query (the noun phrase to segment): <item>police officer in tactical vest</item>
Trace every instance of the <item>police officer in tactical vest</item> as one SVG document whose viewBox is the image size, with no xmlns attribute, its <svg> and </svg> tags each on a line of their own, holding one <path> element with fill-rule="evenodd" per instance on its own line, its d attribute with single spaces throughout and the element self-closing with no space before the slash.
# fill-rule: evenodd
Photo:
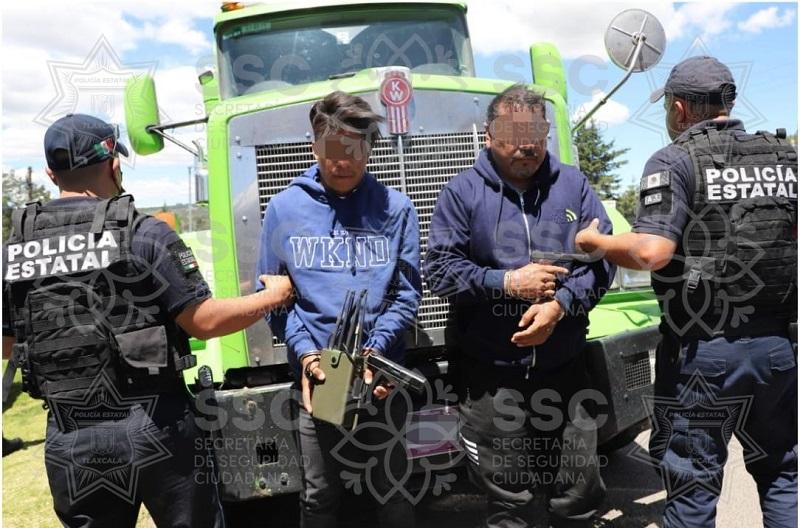
<svg viewBox="0 0 800 528">
<path fill-rule="evenodd" d="M 657 353 L 654 412 L 649 454 L 659 465 L 668 493 L 664 517 L 665 527 L 713 526 L 730 436 L 734 433 L 743 446 L 746 468 L 757 484 L 765 527 L 797 526 L 797 431 L 796 314 L 797 292 L 797 152 L 785 139 L 785 131 L 747 133 L 741 122 L 729 117 L 736 95 L 736 85 L 729 69 L 712 57 L 692 57 L 673 67 L 665 86 L 650 97 L 653 103 L 664 97 L 667 127 L 673 142 L 655 153 L 647 162 L 640 186 L 637 219 L 631 233 L 614 236 L 601 235 L 593 225 L 578 234 L 576 241 L 583 250 L 603 254 L 605 258 L 627 268 L 652 270 L 652 283 L 663 312 L 662 341 Z"/>
<path fill-rule="evenodd" d="M 196 365 L 187 337 L 207 339 L 243 329 L 264 317 L 265 313 L 290 301 L 292 287 L 287 277 L 261 276 L 267 290 L 241 298 L 213 299 L 192 252 L 166 224 L 135 210 L 132 196 L 123 194 L 119 154 L 127 155 L 115 128 L 92 116 L 72 114 L 56 121 L 45 133 L 46 172 L 60 191 L 60 197 L 46 204 L 32 203 L 12 214 L 12 234 L 5 251 L 4 286 L 11 305 L 11 322 L 15 333 L 14 358 L 23 374 L 23 388 L 49 408 L 45 452 L 47 472 L 56 513 L 65 527 L 92 526 L 134 527 L 142 501 L 159 527 L 217 527 L 225 525 L 214 481 L 210 476 L 205 447 L 192 402 L 182 381 L 182 371 Z"/>
</svg>

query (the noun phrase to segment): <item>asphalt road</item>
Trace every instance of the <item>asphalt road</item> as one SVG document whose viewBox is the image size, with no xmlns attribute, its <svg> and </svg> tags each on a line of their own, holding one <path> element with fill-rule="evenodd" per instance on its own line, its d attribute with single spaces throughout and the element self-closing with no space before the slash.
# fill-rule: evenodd
<svg viewBox="0 0 800 528">
<path fill-rule="evenodd" d="M 645 431 L 636 438 L 635 442 L 609 455 L 602 473 L 607 486 L 607 496 L 599 512 L 604 519 L 610 520 L 615 528 L 652 528 L 662 526 L 661 517 L 666 495 L 660 477 L 653 468 L 637 456 L 645 453 L 650 431 Z M 721 528 L 754 528 L 762 526 L 760 509 L 755 484 L 744 468 L 741 445 L 734 439 L 730 446 L 729 460 L 726 465 L 722 492 L 718 506 L 717 526 Z M 419 528 L 455 528 L 480 526 L 485 512 L 485 503 L 477 493 L 454 494 L 446 498 L 428 501 L 420 505 L 417 513 Z"/>
<path fill-rule="evenodd" d="M 638 436 L 635 442 L 609 455 L 603 473 L 607 488 L 607 497 L 600 510 L 600 514 L 618 528 L 661 527 L 660 519 L 666 496 L 660 478 L 654 469 L 636 456 L 646 448 L 649 431 L 645 431 Z M 726 468 L 722 494 L 718 507 L 717 526 L 721 528 L 754 528 L 762 525 L 755 485 L 744 468 L 741 445 L 733 439 Z M 427 498 L 416 506 L 417 528 L 468 528 L 482 526 L 486 507 L 485 500 L 467 482 L 455 482 L 451 491 L 438 498 Z M 231 512 L 230 524 L 234 527 L 297 527 L 297 500 L 294 496 L 281 498 L 268 503 L 254 503 L 242 506 Z M 341 525 L 349 527 L 376 527 L 374 512 L 365 511 L 362 506 L 345 501 L 342 507 L 349 521 Z"/>
</svg>

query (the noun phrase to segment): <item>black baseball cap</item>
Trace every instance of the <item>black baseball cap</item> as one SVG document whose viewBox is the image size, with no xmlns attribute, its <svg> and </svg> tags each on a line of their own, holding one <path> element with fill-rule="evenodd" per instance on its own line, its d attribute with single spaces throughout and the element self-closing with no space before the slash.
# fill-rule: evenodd
<svg viewBox="0 0 800 528">
<path fill-rule="evenodd" d="M 712 103 L 721 103 L 732 104 L 736 96 L 736 88 L 734 79 L 729 68 L 713 57 L 707 56 L 696 56 L 685 60 L 674 66 L 671 71 L 664 87 L 655 90 L 650 97 L 650 102 L 655 104 L 665 93 L 688 99 L 702 97 Z"/>
<path fill-rule="evenodd" d="M 118 141 L 119 132 L 117 126 L 109 124 L 95 117 L 83 114 L 68 114 L 52 124 L 47 130 L 44 137 L 44 144 L 45 154 L 48 166 L 52 170 L 72 170 L 96 164 L 108 159 L 118 153 L 128 157 L 128 149 Z"/>
</svg>

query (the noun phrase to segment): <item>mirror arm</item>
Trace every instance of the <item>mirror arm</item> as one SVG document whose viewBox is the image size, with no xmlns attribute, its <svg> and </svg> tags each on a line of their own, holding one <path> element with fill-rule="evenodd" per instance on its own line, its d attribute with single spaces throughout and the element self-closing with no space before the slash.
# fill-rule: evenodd
<svg viewBox="0 0 800 528">
<path fill-rule="evenodd" d="M 196 149 L 197 154 L 197 158 L 202 162 L 206 162 L 205 152 L 201 143 L 198 139 L 193 139 L 192 142 Z"/>
<path fill-rule="evenodd" d="M 161 125 L 152 125 L 148 127 L 146 131 L 154 133 L 182 148 L 194 156 L 202 160 L 203 156 L 202 150 L 199 149 L 195 150 L 171 135 L 165 133 L 164 130 L 177 128 L 197 124 L 207 123 L 208 119 L 207 116 L 202 118 L 193 120 L 173 123 L 169 123 Z"/>
<path fill-rule="evenodd" d="M 637 44 L 626 72 L 622 79 L 583 117 L 571 128 L 573 133 L 587 122 L 613 95 L 629 78 L 633 72 L 646 41 L 646 36 L 641 34 L 637 36 Z"/>
</svg>

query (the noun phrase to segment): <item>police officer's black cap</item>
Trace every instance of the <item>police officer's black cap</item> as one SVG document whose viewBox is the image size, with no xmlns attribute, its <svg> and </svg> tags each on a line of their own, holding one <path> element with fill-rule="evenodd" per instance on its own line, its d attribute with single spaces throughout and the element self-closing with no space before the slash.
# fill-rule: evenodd
<svg viewBox="0 0 800 528">
<path fill-rule="evenodd" d="M 50 169 L 56 171 L 73 170 L 102 162 L 119 153 L 127 157 L 129 152 L 126 147 L 118 141 L 118 128 L 95 117 L 83 114 L 69 114 L 54 122 L 47 130 L 44 137 L 44 147 L 47 164 Z"/>
<path fill-rule="evenodd" d="M 713 57 L 705 56 L 699 56 L 686 59 L 673 67 L 664 87 L 658 89 L 651 94 L 650 102 L 655 104 L 665 93 L 686 99 L 694 99 L 701 98 L 710 103 L 731 105 L 736 98 L 736 88 L 734 79 L 729 68 Z"/>
</svg>

